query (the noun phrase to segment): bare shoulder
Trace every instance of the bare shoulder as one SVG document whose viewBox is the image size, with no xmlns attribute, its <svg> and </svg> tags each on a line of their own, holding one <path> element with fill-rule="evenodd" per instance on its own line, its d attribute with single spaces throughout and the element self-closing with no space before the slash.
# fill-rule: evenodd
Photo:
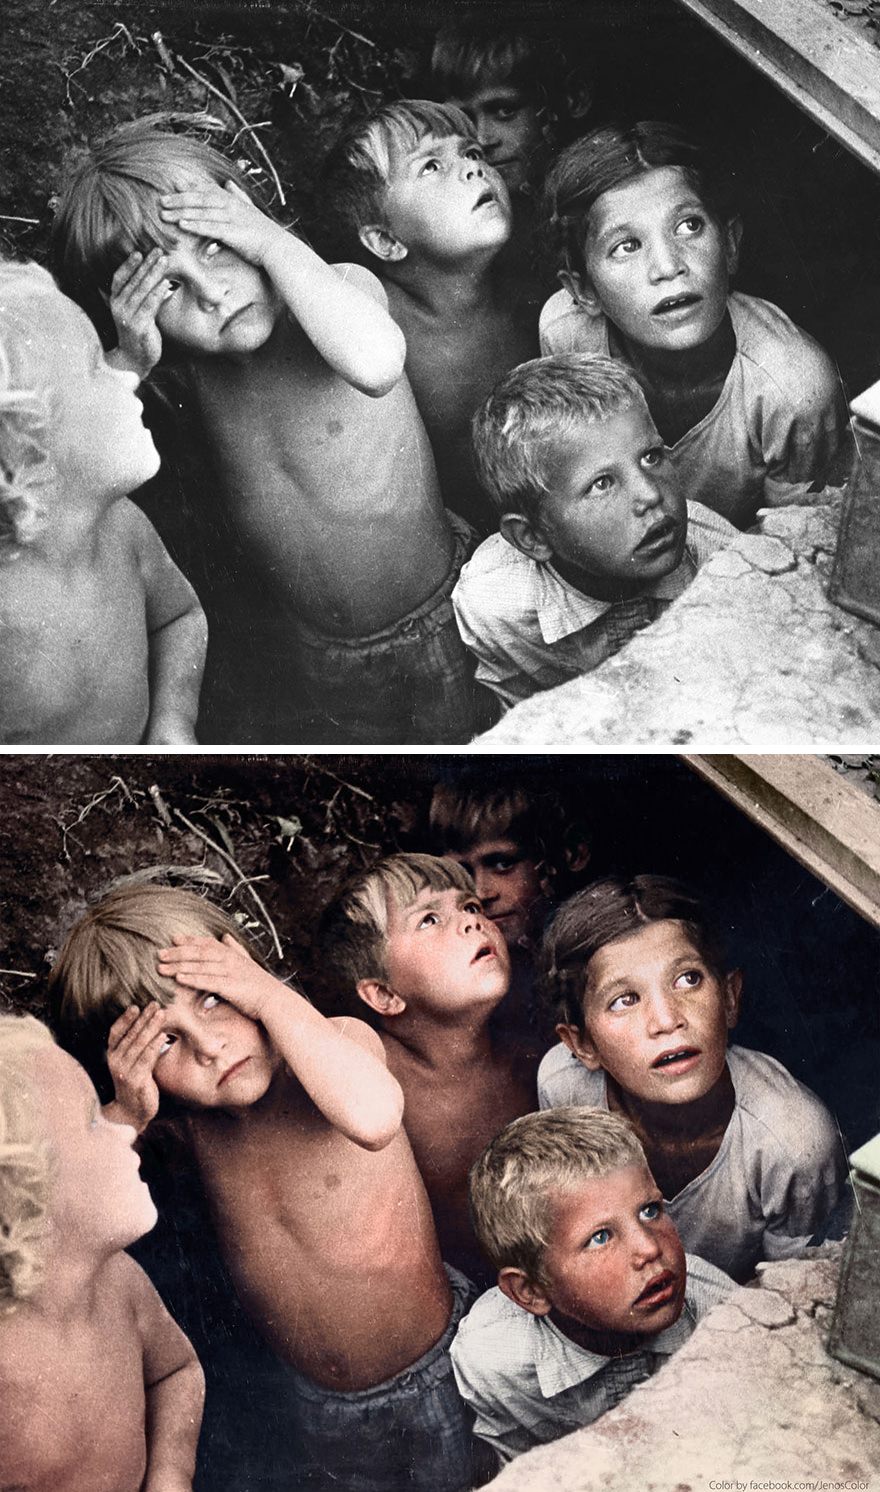
<svg viewBox="0 0 880 1492">
<path fill-rule="evenodd" d="M 352 262 L 335 263 L 332 267 L 341 278 L 363 290 L 384 307 L 388 307 L 388 297 L 381 281 L 369 270 L 363 266 Z"/>
<path fill-rule="evenodd" d="M 330 1023 L 340 1034 L 345 1036 L 384 1061 L 386 1056 L 382 1039 L 376 1031 L 365 1022 L 353 1017 L 330 1017 Z"/>
</svg>

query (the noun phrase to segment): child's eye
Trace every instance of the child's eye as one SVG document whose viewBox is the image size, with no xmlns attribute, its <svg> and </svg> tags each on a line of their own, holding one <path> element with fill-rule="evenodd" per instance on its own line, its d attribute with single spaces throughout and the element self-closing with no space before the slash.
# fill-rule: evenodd
<svg viewBox="0 0 880 1492">
<path fill-rule="evenodd" d="M 428 158 L 422 164 L 419 171 L 419 175 L 432 174 L 440 169 L 440 161 L 436 158 Z"/>
<path fill-rule="evenodd" d="M 691 237 L 699 235 L 705 226 L 705 220 L 702 216 L 696 215 L 691 215 L 680 221 L 676 228 L 677 235 L 685 237 Z"/>
<path fill-rule="evenodd" d="M 466 158 L 481 161 L 485 159 L 484 150 L 478 145 L 470 145 L 464 152 Z"/>
<path fill-rule="evenodd" d="M 423 927 L 436 925 L 439 921 L 438 915 L 433 912 L 425 914 L 420 920 L 418 924 L 419 928 Z"/>
<path fill-rule="evenodd" d="M 603 494 L 610 491 L 614 484 L 613 477 L 609 474 L 601 474 L 590 483 L 587 489 L 587 494 L 594 493 Z"/>
<path fill-rule="evenodd" d="M 203 258 L 210 259 L 214 257 L 221 252 L 222 246 L 217 240 L 208 240 L 205 244 L 202 250 L 202 254 Z"/>
<path fill-rule="evenodd" d="M 675 987 L 696 988 L 702 983 L 702 972 L 696 969 L 691 969 L 685 971 L 676 978 L 675 982 Z"/>
<path fill-rule="evenodd" d="M 623 259 L 631 256 L 637 252 L 641 245 L 639 240 L 635 238 L 628 238 L 616 244 L 610 249 L 608 257 L 612 259 Z"/>
<path fill-rule="evenodd" d="M 666 453 L 664 446 L 658 446 L 645 452 L 642 457 L 642 466 L 648 469 L 653 469 L 657 467 L 665 460 Z"/>
<path fill-rule="evenodd" d="M 483 908 L 479 901 L 470 901 L 464 904 L 463 909 L 476 915 L 482 915 Z"/>
<path fill-rule="evenodd" d="M 486 868 L 490 870 L 494 873 L 505 874 L 513 870 L 519 862 L 515 857 L 509 856 L 499 856 L 486 863 Z"/>
<path fill-rule="evenodd" d="M 610 1229 L 605 1228 L 601 1228 L 591 1236 L 586 1245 L 587 1249 L 598 1248 L 607 1244 L 611 1237 Z"/>
<path fill-rule="evenodd" d="M 207 1011 L 211 1010 L 223 1003 L 221 998 L 215 994 L 207 993 L 202 1000 L 202 1008 Z"/>
<path fill-rule="evenodd" d="M 611 1012 L 615 1013 L 632 1007 L 637 1003 L 638 997 L 634 992 L 629 992 L 615 997 L 609 1004 L 607 1008 Z"/>
<path fill-rule="evenodd" d="M 662 1201 L 652 1201 L 643 1205 L 639 1211 L 639 1216 L 642 1220 L 649 1221 L 657 1220 L 662 1214 L 663 1210 L 663 1206 Z"/>
<path fill-rule="evenodd" d="M 167 1053 L 167 1051 L 176 1043 L 177 1037 L 170 1033 L 165 1033 L 161 1042 L 157 1056 L 157 1060 Z"/>
<path fill-rule="evenodd" d="M 178 280 L 166 277 L 165 282 L 168 295 L 175 293 L 180 287 L 180 281 Z"/>
</svg>

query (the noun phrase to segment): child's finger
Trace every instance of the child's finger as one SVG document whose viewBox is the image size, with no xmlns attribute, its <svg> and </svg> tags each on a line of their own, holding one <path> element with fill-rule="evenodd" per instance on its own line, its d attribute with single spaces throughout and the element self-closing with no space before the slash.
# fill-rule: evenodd
<svg viewBox="0 0 880 1492">
<path fill-rule="evenodd" d="M 132 1005 L 127 1007 L 111 1026 L 108 1035 L 108 1050 L 114 1050 L 119 1045 L 122 1039 L 139 1017 L 140 1013 L 137 1006 Z"/>
<path fill-rule="evenodd" d="M 129 1022 L 126 1028 L 120 1032 L 119 1037 L 109 1049 L 121 1061 L 128 1060 L 133 1050 L 137 1048 L 145 1035 L 149 1040 L 157 1029 L 161 1030 L 162 1007 L 155 1003 L 138 1012 L 136 1019 Z M 137 1006 L 129 1008 L 137 1011 Z"/>
<path fill-rule="evenodd" d="M 146 278 L 153 274 L 157 266 L 165 257 L 164 252 L 156 247 L 145 256 L 138 251 L 134 251 L 117 270 L 111 281 L 111 291 L 117 298 L 134 289 Z"/>
<path fill-rule="evenodd" d="M 251 956 L 243 946 L 230 934 L 227 933 L 223 935 L 222 942 L 232 953 L 252 963 Z"/>
</svg>

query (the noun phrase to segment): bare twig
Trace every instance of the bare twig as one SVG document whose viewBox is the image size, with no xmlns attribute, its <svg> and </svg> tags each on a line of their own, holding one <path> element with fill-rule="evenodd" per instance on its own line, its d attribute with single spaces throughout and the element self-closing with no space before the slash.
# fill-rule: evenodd
<svg viewBox="0 0 880 1492">
<path fill-rule="evenodd" d="M 72 832 L 75 827 L 83 822 L 91 812 L 108 798 L 119 792 L 135 807 L 136 800 L 124 780 L 115 774 L 111 779 L 111 786 L 102 792 L 96 794 L 85 804 L 81 808 L 76 818 L 68 824 L 64 823 L 59 819 L 55 819 L 62 834 L 61 856 L 69 860 L 70 856 L 67 847 L 68 838 L 72 838 L 77 845 L 82 848 L 81 842 Z"/>
<path fill-rule="evenodd" d="M 238 122 L 242 129 L 251 132 L 254 145 L 261 155 L 271 176 L 280 204 L 286 206 L 286 198 L 280 179 L 269 154 L 257 134 L 252 132 L 259 127 L 250 125 L 235 103 L 221 90 L 180 55 L 172 53 L 168 48 L 160 32 L 154 32 L 152 38 L 164 66 L 172 71 L 176 65 L 182 68 L 209 92 L 219 99 Z"/>
<path fill-rule="evenodd" d="M 167 827 L 172 827 L 173 823 L 171 814 L 157 785 L 150 785 L 148 790 L 161 822 Z"/>
<path fill-rule="evenodd" d="M 337 28 L 342 32 L 363 43 L 374 50 L 377 44 L 365 36 L 345 26 L 334 17 L 329 15 L 310 3 L 308 8 L 311 14 Z"/>
<path fill-rule="evenodd" d="M 0 221 L 14 222 L 31 225 L 38 225 L 40 221 L 39 219 L 4 214 L 0 214 Z"/>
<path fill-rule="evenodd" d="M 264 903 L 232 855 L 182 813 L 180 809 L 174 808 L 174 814 L 187 828 L 204 842 L 234 870 L 239 878 L 239 882 L 248 891 L 256 905 L 267 929 L 270 934 L 279 959 L 283 957 L 283 951 L 277 931 Z"/>
<path fill-rule="evenodd" d="M 25 979 L 32 980 L 38 978 L 37 974 L 23 970 L 0 968 L 0 975 L 4 975 L 13 976 Z"/>
<path fill-rule="evenodd" d="M 373 795 L 340 777 L 312 757 L 307 764 L 310 769 L 329 777 L 354 794 L 362 797 L 371 803 L 376 801 Z"/>
</svg>

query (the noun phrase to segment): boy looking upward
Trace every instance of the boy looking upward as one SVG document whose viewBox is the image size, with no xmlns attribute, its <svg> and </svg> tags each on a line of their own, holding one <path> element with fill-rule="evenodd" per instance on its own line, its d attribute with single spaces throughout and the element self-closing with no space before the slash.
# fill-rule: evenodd
<svg viewBox="0 0 880 1492">
<path fill-rule="evenodd" d="M 190 1343 L 170 1317 L 148 1279 L 123 1249 L 154 1227 L 157 1215 L 132 1148 L 136 1130 L 102 1117 L 98 1098 L 82 1067 L 55 1045 L 47 1028 L 32 1018 L 1 1014 L 0 1019 L 0 1293 L 0 1486 L 13 1492 L 95 1492 L 98 1487 L 120 1492 L 191 1492 L 203 1397 L 203 1375 Z"/>
<path fill-rule="evenodd" d="M 502 1023 L 490 1028 L 490 1020 L 509 988 L 510 962 L 503 936 L 483 911 L 468 873 L 453 862 L 419 854 L 399 854 L 382 861 L 346 886 L 324 914 L 321 945 L 335 984 L 349 997 L 356 995 L 376 1016 L 389 1068 L 404 1089 L 406 1129 L 432 1205 L 443 1257 L 479 1281 L 487 1269 L 474 1240 L 467 1204 L 467 1177 L 470 1166 L 487 1141 L 512 1118 L 533 1108 L 535 1062 Z"/>
<path fill-rule="evenodd" d="M 560 1044 L 544 1057 L 538 1078 L 541 1108 L 577 1103 L 624 1114 L 635 1128 L 686 1247 L 718 1265 L 738 1281 L 749 1278 L 759 1260 L 796 1257 L 834 1209 L 845 1175 L 845 1152 L 837 1126 L 822 1102 L 770 1056 L 726 1044 L 739 1012 L 741 972 L 727 968 L 700 902 L 683 886 L 665 876 L 643 875 L 630 880 L 614 877 L 593 883 L 564 903 L 545 934 L 541 957 L 544 988 L 557 1009 Z"/>
<path fill-rule="evenodd" d="M 470 539 L 442 510 L 429 444 L 402 370 L 406 347 L 375 278 L 354 265 L 329 267 L 303 242 L 257 209 L 237 168 L 209 146 L 144 122 L 122 127 L 94 149 L 61 194 L 55 226 L 56 257 L 62 281 L 105 327 L 108 301 L 118 343 L 111 356 L 145 378 L 160 361 L 174 361 L 198 412 L 216 466 L 219 495 L 254 582 L 226 645 L 238 675 L 247 679 L 239 709 L 225 723 L 225 739 L 343 741 L 357 744 L 466 741 L 471 734 L 471 668 L 456 635 L 448 597 Z M 228 612 L 235 598 L 218 592 L 213 609 Z"/>
<path fill-rule="evenodd" d="M 233 920 L 190 892 L 136 885 L 112 891 L 74 926 L 53 969 L 52 986 L 64 1026 L 74 1035 L 83 1022 L 109 1030 L 108 1062 L 116 1091 L 115 1114 L 129 1113 L 141 1131 L 158 1111 L 160 1095 L 178 1106 L 183 1137 L 192 1152 L 215 1219 L 221 1251 L 244 1307 L 287 1368 L 295 1431 L 312 1487 L 379 1492 L 412 1487 L 461 1492 L 470 1484 L 470 1437 L 448 1364 L 448 1343 L 468 1296 L 466 1281 L 443 1272 L 428 1202 L 401 1126 L 401 1089 L 386 1067 L 380 1040 L 362 1021 L 325 1019 L 295 990 L 282 984 L 247 955 Z"/>
<path fill-rule="evenodd" d="M 732 1291 L 732 1281 L 705 1260 L 686 1255 L 634 1132 L 621 1117 L 568 1107 L 520 1118 L 494 1139 L 472 1170 L 470 1189 L 476 1231 L 498 1272 L 498 1285 L 482 1296 L 460 1326 L 451 1353 L 462 1393 L 476 1415 L 474 1430 L 504 1460 L 592 1422 L 660 1368 L 667 1357 L 686 1341 L 701 1318 Z"/>
<path fill-rule="evenodd" d="M 524 363 L 501 381 L 474 417 L 474 448 L 479 475 L 500 516 L 500 532 L 485 540 L 463 571 L 452 598 L 462 636 L 477 659 L 477 676 L 506 706 L 598 667 L 685 590 L 701 564 L 736 534 L 721 516 L 685 499 L 633 373 L 613 359 L 561 354 Z"/>
<path fill-rule="evenodd" d="M 390 312 L 407 337 L 406 369 L 434 451 L 445 503 L 484 533 L 496 522 L 475 477 L 469 445 L 469 423 L 474 411 L 503 373 L 537 351 L 536 307 L 521 304 L 497 269 L 496 260 L 511 232 L 511 211 L 508 193 L 500 174 L 489 164 L 466 115 L 452 106 L 414 99 L 387 105 L 345 132 L 328 159 L 326 177 L 336 213 L 346 232 L 367 250 L 388 293 Z"/>
<path fill-rule="evenodd" d="M 206 642 L 205 618 L 193 589 L 174 565 L 154 528 L 126 495 L 156 473 L 160 459 L 143 422 L 135 377 L 106 365 L 95 330 L 77 306 L 60 293 L 49 275 L 34 265 L 4 265 L 0 271 L 0 740 L 7 744 L 193 745 Z"/>
</svg>

